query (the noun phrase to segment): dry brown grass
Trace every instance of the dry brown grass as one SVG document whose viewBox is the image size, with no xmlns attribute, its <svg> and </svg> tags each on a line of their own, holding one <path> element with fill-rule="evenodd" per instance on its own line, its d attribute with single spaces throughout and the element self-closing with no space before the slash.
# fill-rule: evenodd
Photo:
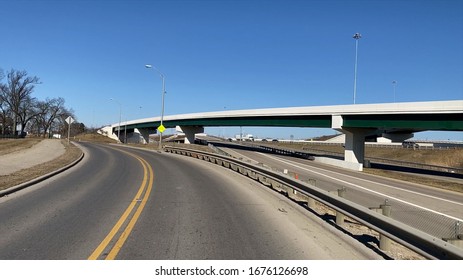
<svg viewBox="0 0 463 280">
<path fill-rule="evenodd" d="M 385 170 L 370 168 L 365 168 L 364 171 L 366 173 L 372 174 L 384 177 L 392 178 L 398 180 L 405 181 L 421 185 L 424 185 L 442 189 L 454 191 L 463 193 L 463 184 L 458 182 L 428 177 L 418 175 L 414 175 L 409 173 L 402 173 L 394 171 Z"/>
<path fill-rule="evenodd" d="M 456 168 L 463 168 L 463 149 L 404 149 L 400 147 L 394 148 L 371 147 L 367 146 L 365 149 L 365 157 L 369 157 L 378 158 L 401 161 L 416 163 L 449 167 Z M 311 149 L 337 153 L 343 156 L 344 148 L 340 145 L 330 145 L 308 144 L 295 144 L 279 143 L 278 146 L 296 149 L 304 149 L 308 151 Z"/>
<path fill-rule="evenodd" d="M 76 135 L 76 136 L 72 138 L 72 140 L 77 141 L 83 141 L 99 143 L 117 143 L 117 141 L 108 137 L 104 136 L 100 134 L 94 133 L 81 133 L 83 134 Z"/>
<path fill-rule="evenodd" d="M 29 148 L 38 143 L 43 139 L 39 138 L 26 138 L 24 139 L 0 139 L 0 155 L 4 155 L 10 153 L 11 153 L 25 149 Z"/>
<path fill-rule="evenodd" d="M 451 167 L 456 168 L 463 168 L 463 149 L 415 149 L 417 150 L 398 148 L 399 149 L 383 148 L 377 148 L 367 147 L 365 152 L 367 157 L 374 157 L 402 161 L 425 164 L 432 165 Z"/>
<path fill-rule="evenodd" d="M 68 145 L 66 141 L 63 140 L 63 144 L 65 145 L 65 153 L 52 161 L 42 164 L 40 164 L 30 168 L 21 170 L 12 174 L 0 176 L 0 191 L 29 181 L 59 169 L 71 163 L 80 157 L 83 152 L 73 144 Z M 16 143 L 23 148 L 25 148 L 24 143 L 29 142 L 29 144 L 34 141 L 28 142 L 30 141 L 20 142 L 27 139 L 15 139 Z M 33 139 L 38 141 L 34 143 L 38 142 L 42 139 Z M 11 144 L 12 146 L 16 145 Z"/>
</svg>

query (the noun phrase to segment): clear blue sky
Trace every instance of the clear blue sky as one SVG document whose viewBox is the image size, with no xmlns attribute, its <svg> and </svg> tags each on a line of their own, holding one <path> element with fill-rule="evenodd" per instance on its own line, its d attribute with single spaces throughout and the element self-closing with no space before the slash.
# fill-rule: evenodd
<svg viewBox="0 0 463 280">
<path fill-rule="evenodd" d="M 447 100 L 463 99 L 463 1 L 455 0 L 385 1 L 310 1 L 259 1 L 255 0 L 219 1 L 186 0 L 182 1 L 103 0 L 97 1 L 42 1 L 0 0 L 0 67 L 6 71 L 11 69 L 26 70 L 42 79 L 34 94 L 37 98 L 64 97 L 67 106 L 74 110 L 78 120 L 88 126 L 98 126 L 118 122 L 119 107 L 113 98 L 122 104 L 122 118 L 129 120 L 160 115 L 161 80 L 156 72 L 145 68 L 145 64 L 152 63 L 166 75 L 166 115 L 226 110 L 281 107 L 352 104 L 355 52 L 354 32 L 362 33 L 358 51 L 357 103 L 378 103 L 394 101 L 392 80 L 397 80 L 396 102 Z M 330 133 L 325 130 L 307 129 L 278 129 L 244 128 L 245 132 L 267 137 L 301 138 Z M 240 128 L 216 128 L 207 131 L 217 134 L 234 135 Z M 438 137 L 463 140 L 462 133 L 449 133 Z"/>
</svg>

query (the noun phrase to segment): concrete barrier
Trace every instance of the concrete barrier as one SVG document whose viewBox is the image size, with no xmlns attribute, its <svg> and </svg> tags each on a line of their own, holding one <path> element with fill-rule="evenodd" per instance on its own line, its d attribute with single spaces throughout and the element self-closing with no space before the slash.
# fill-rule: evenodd
<svg viewBox="0 0 463 280">
<path fill-rule="evenodd" d="M 351 162 L 347 162 L 347 161 L 330 158 L 324 157 L 315 157 L 314 161 L 317 162 L 331 165 L 348 169 L 356 171 L 363 171 L 363 164 L 359 163 Z"/>
</svg>

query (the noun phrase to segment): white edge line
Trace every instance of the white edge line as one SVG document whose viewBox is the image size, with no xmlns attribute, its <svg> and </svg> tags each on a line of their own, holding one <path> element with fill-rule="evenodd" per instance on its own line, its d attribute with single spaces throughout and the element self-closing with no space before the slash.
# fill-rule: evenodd
<svg viewBox="0 0 463 280">
<path fill-rule="evenodd" d="M 379 195 L 401 202 L 433 213 L 437 214 L 459 221 L 463 221 L 462 219 L 458 218 L 430 209 L 408 202 L 376 191 L 371 190 L 349 182 L 317 172 L 295 164 L 291 162 L 286 161 L 279 158 L 270 156 L 262 153 L 258 153 L 260 154 L 285 163 L 310 172 L 323 176 L 342 183 L 347 184 L 360 189 Z M 460 203 L 451 201 L 428 195 L 422 194 L 416 192 L 410 191 L 384 184 L 371 181 L 347 175 L 341 174 L 344 176 L 365 181 L 376 184 L 379 184 L 390 188 L 394 188 L 399 190 L 408 192 L 441 200 L 447 202 L 456 203 L 454 204 L 463 205 Z M 313 167 L 312 168 L 320 169 L 321 168 Z"/>
</svg>

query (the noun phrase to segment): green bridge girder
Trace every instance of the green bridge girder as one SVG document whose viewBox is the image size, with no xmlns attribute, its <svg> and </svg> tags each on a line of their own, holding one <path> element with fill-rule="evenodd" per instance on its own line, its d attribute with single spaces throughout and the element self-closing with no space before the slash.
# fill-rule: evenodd
<svg viewBox="0 0 463 280">
<path fill-rule="evenodd" d="M 463 114 L 386 114 L 382 115 L 349 115 L 343 116 L 343 127 L 362 128 L 393 129 L 406 129 L 412 131 L 434 130 L 445 131 L 463 131 Z"/>
<path fill-rule="evenodd" d="M 434 130 L 463 131 L 463 114 L 367 114 L 363 115 L 342 115 L 343 121 L 343 128 L 364 128 L 383 129 L 387 130 L 398 129 L 413 131 Z M 258 116 L 236 117 L 219 117 L 176 120 L 164 120 L 163 125 L 167 128 L 173 128 L 177 126 L 202 126 L 207 127 L 230 126 L 251 126 L 274 127 L 295 127 L 332 128 L 332 115 L 300 115 L 298 116 Z M 160 121 L 151 122 L 127 125 L 127 126 L 122 125 L 120 130 L 132 130 L 135 128 L 145 128 L 155 129 L 160 125 Z M 116 132 L 118 127 L 115 127 Z"/>
</svg>

